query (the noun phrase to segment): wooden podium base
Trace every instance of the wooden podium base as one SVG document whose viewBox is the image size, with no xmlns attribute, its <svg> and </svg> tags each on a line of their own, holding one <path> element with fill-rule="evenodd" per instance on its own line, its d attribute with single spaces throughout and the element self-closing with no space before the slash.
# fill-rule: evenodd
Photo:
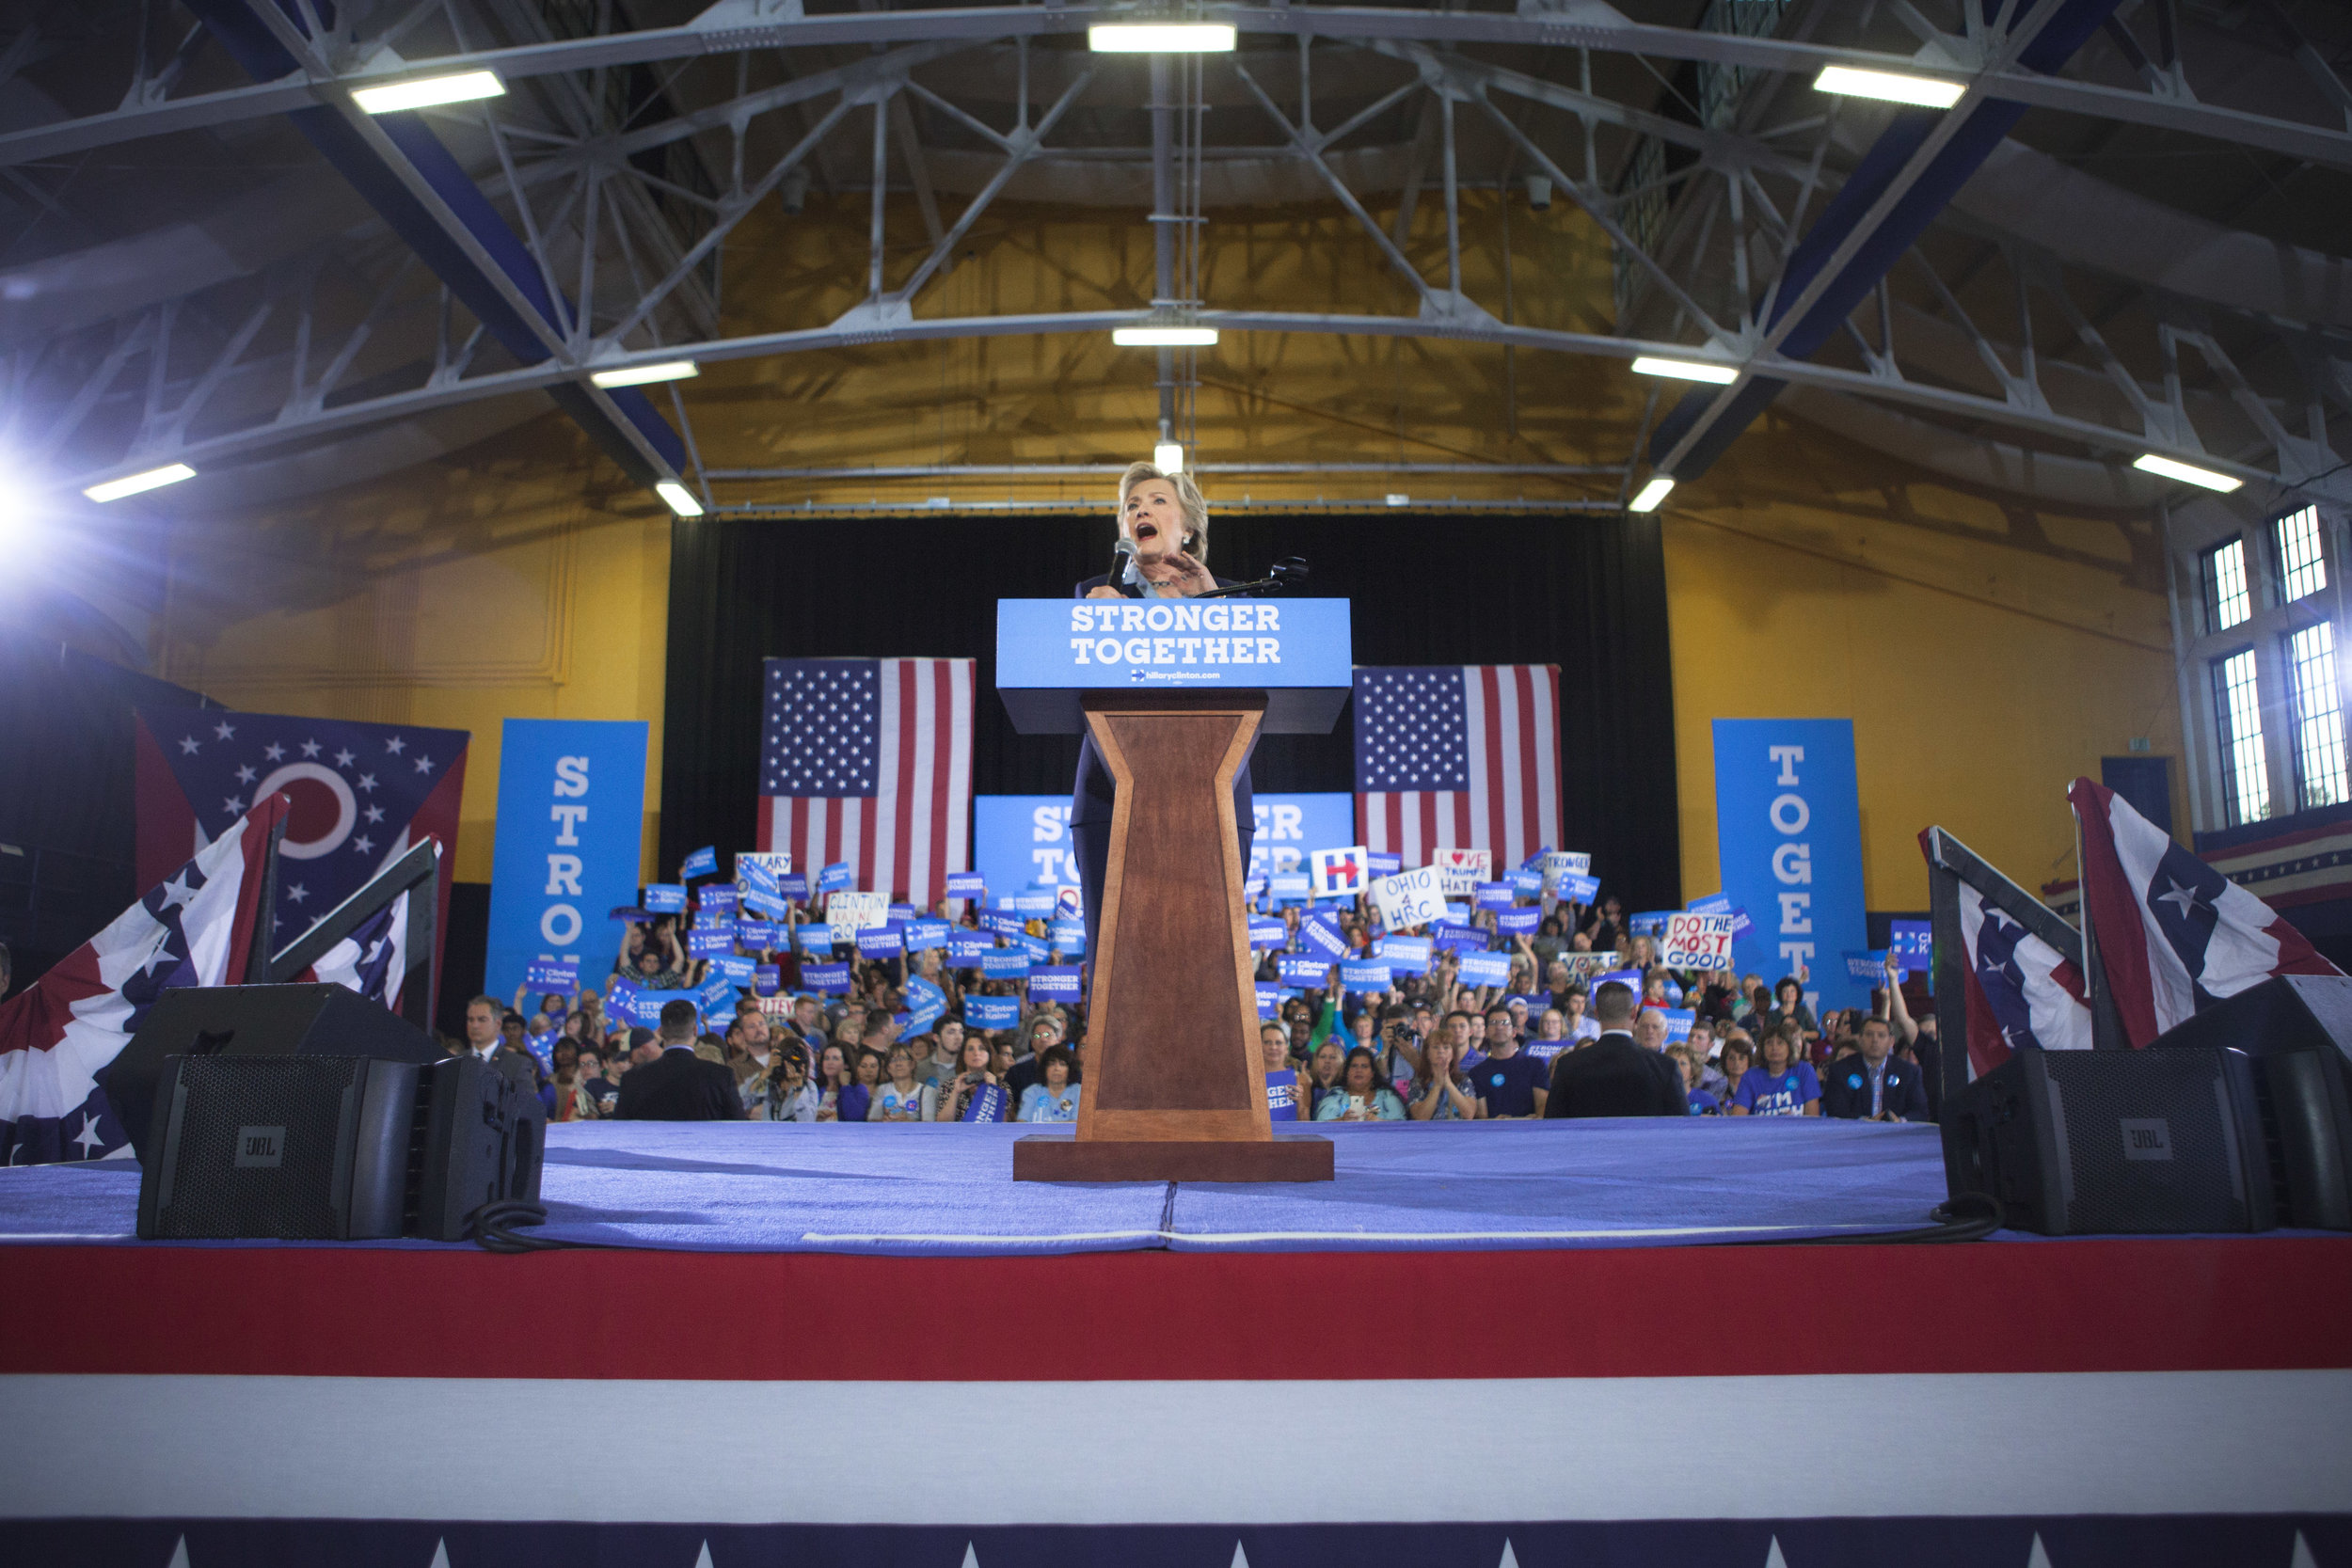
<svg viewBox="0 0 2352 1568">
<path fill-rule="evenodd" d="M 1016 1140 L 1013 1149 L 1013 1176 L 1016 1180 L 1088 1182 L 1151 1181 L 1307 1182 L 1334 1180 L 1334 1146 L 1327 1137 L 1311 1136 L 1279 1138 L 1263 1142 L 1230 1140 L 1198 1141 L 1086 1139 L 1037 1134 Z"/>
</svg>

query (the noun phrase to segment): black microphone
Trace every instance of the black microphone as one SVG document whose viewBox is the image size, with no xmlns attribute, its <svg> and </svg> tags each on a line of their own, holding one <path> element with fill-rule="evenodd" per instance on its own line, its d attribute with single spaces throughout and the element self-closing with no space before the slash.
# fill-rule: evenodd
<svg viewBox="0 0 2352 1568">
<path fill-rule="evenodd" d="M 1107 581 L 1112 590 L 1122 596 L 1139 596 L 1131 591 L 1129 585 L 1136 550 L 1134 541 L 1122 535 L 1115 541 L 1110 570 Z"/>
</svg>

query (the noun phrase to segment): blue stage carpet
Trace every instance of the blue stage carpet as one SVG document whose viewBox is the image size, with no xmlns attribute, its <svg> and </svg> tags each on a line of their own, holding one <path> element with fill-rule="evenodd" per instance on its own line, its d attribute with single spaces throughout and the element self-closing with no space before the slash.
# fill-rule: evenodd
<svg viewBox="0 0 2352 1568">
<path fill-rule="evenodd" d="M 1695 1118 L 1461 1125 L 1323 1126 L 1337 1145 L 1337 1181 L 1312 1184 L 1052 1185 L 1010 1180 L 1010 1144 L 1030 1127 L 587 1123 L 552 1127 L 543 1190 L 551 1216 L 542 1234 L 581 1242 L 668 1249 L 983 1256 L 1147 1249 L 1282 1251 L 1669 1245 L 1893 1230 L 1922 1226 L 1945 1194 L 1936 1128 L 1810 1119 Z M 128 1161 L 0 1169 L 0 1243 L 119 1242 L 134 1236 L 139 1170 Z"/>
</svg>

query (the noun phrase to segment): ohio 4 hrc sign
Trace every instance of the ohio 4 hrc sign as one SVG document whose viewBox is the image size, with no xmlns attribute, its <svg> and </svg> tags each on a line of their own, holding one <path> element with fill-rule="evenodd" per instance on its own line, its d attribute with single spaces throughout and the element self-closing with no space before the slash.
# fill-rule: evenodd
<svg viewBox="0 0 2352 1568">
<path fill-rule="evenodd" d="M 1703 971 L 1727 971 L 1733 967 L 1732 950 L 1735 917 L 1727 913 L 1676 913 L 1668 916 L 1660 961 L 1669 969 Z"/>
</svg>

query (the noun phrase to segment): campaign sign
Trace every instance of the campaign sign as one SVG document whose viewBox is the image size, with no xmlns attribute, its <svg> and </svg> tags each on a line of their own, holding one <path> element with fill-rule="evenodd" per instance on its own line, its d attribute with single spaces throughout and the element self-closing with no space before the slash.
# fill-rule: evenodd
<svg viewBox="0 0 2352 1568">
<path fill-rule="evenodd" d="M 1376 957 L 1397 974 L 1427 974 L 1432 955 L 1432 939 L 1391 935 L 1384 938 L 1379 944 Z"/>
<path fill-rule="evenodd" d="M 1483 951 L 1488 944 L 1488 934 L 1476 927 L 1440 922 L 1432 931 L 1437 946 L 1452 950 L 1470 949 Z"/>
<path fill-rule="evenodd" d="M 1516 889 L 1506 880 L 1478 883 L 1471 889 L 1474 909 L 1505 909 L 1512 905 L 1516 897 Z"/>
<path fill-rule="evenodd" d="M 1565 966 L 1573 981 L 1589 981 L 1595 976 L 1615 971 L 1621 966 L 1618 953 L 1613 950 L 1601 952 L 1562 952 L 1552 960 Z"/>
<path fill-rule="evenodd" d="M 1301 949 L 1308 954 L 1321 957 L 1326 962 L 1345 958 L 1351 950 L 1335 916 L 1327 911 L 1315 911 L 1302 920 L 1298 932 Z"/>
<path fill-rule="evenodd" d="M 1718 894 L 1703 899 L 1693 900 L 1686 907 L 1690 913 L 1724 914 L 1732 917 L 1732 933 L 1736 938 L 1747 935 L 1753 928 L 1753 923 L 1744 911 L 1734 906 L 1727 895 Z"/>
<path fill-rule="evenodd" d="M 754 981 L 757 965 L 752 958 L 729 954 L 714 958 L 711 961 L 712 972 L 738 985 L 747 985 Z"/>
<path fill-rule="evenodd" d="M 833 949 L 833 931 L 830 926 L 819 923 L 802 924 L 794 928 L 795 941 L 804 952 L 830 954 Z"/>
<path fill-rule="evenodd" d="M 1079 966 L 1035 966 L 1028 973 L 1028 994 L 1032 1000 L 1055 1000 L 1075 1004 L 1081 1000 L 1081 970 Z"/>
<path fill-rule="evenodd" d="M 1025 923 L 1017 915 L 1005 911 L 989 910 L 980 911 L 977 923 L 983 931 L 999 934 L 1009 934 L 1025 930 Z"/>
<path fill-rule="evenodd" d="M 996 669 L 999 690 L 1106 688 L 1136 690 L 1197 690 L 1219 689 L 1347 688 L 1352 683 L 1350 606 L 1345 599 L 1225 600 L 1193 601 L 1180 598 L 1146 600 L 1006 599 L 998 601 Z"/>
<path fill-rule="evenodd" d="M 1435 923 L 1445 911 L 1438 868 L 1426 866 L 1386 877 L 1373 883 L 1373 895 L 1384 926 L 1391 931 Z"/>
<path fill-rule="evenodd" d="M 1533 906 L 1520 906 L 1498 911 L 1496 914 L 1497 930 L 1503 935 L 1534 935 L 1540 928 L 1543 913 L 1540 908 Z"/>
<path fill-rule="evenodd" d="M 698 911 L 733 913 L 738 906 L 738 891 L 733 885 L 725 883 L 714 883 L 697 891 L 694 902 Z"/>
<path fill-rule="evenodd" d="M 1508 955 L 1495 952 L 1466 952 L 1461 953 L 1458 960 L 1457 978 L 1462 984 L 1474 987 L 1500 986 L 1508 984 L 1511 962 Z"/>
<path fill-rule="evenodd" d="M 682 884 L 648 884 L 644 888 L 641 901 L 644 909 L 653 913 L 682 912 L 686 908 L 687 891 Z"/>
<path fill-rule="evenodd" d="M 977 964 L 985 955 L 996 948 L 993 939 L 986 934 L 952 929 L 947 940 L 948 961 L 955 967 L 971 967 Z"/>
<path fill-rule="evenodd" d="M 1505 872 L 1502 879 L 1509 884 L 1515 895 L 1521 897 L 1534 897 L 1539 895 L 1544 885 L 1543 877 L 1539 872 L 1519 868 Z"/>
<path fill-rule="evenodd" d="M 776 995 L 781 988 L 781 974 L 779 966 L 772 964 L 759 964 L 755 967 L 752 977 L 752 983 L 755 995 L 765 998 Z"/>
<path fill-rule="evenodd" d="M 977 872 L 950 872 L 945 877 L 944 889 L 945 896 L 958 898 L 980 898 L 986 896 L 985 879 Z"/>
<path fill-rule="evenodd" d="M 1368 890 L 1371 878 L 1368 850 L 1362 845 L 1343 848 L 1314 850 L 1310 857 L 1312 890 L 1316 898 L 1358 895 Z"/>
<path fill-rule="evenodd" d="M 918 975 L 910 978 L 903 991 L 909 1006 L 907 1028 L 910 1033 L 920 1033 L 928 1030 L 945 1015 L 947 1006 L 946 994 L 939 987 Z"/>
<path fill-rule="evenodd" d="M 1931 975 L 1933 949 L 1931 922 L 1898 919 L 1891 922 L 1891 950 L 1905 972 Z"/>
<path fill-rule="evenodd" d="M 1868 989 L 1883 984 L 1886 949 L 1872 950 L 1846 950 L 1842 955 L 1848 978 L 1859 985 Z"/>
<path fill-rule="evenodd" d="M 1009 979 L 1025 977 L 1031 968 L 1032 960 L 1026 952 L 1009 949 L 989 951 L 980 957 L 980 970 L 984 979 Z"/>
<path fill-rule="evenodd" d="M 1025 931 L 1013 934 L 1008 939 L 1009 946 L 1025 954 L 1034 962 L 1043 962 L 1050 957 L 1051 949 L 1047 942 Z"/>
<path fill-rule="evenodd" d="M 1627 928 L 1629 934 L 1650 936 L 1655 942 L 1663 939 L 1669 920 L 1679 911 L 1666 911 L 1635 912 L 1627 918 Z"/>
<path fill-rule="evenodd" d="M 853 941 L 859 931 L 882 927 L 887 922 L 887 895 L 878 892 L 840 892 L 829 896 L 826 905 L 826 922 L 836 942 Z"/>
<path fill-rule="evenodd" d="M 572 992 L 578 990 L 579 963 L 548 960 L 533 960 L 525 965 L 524 981 L 535 992 Z"/>
<path fill-rule="evenodd" d="M 808 879 L 803 873 L 784 873 L 777 877 L 778 895 L 787 900 L 804 901 L 809 897 Z"/>
<path fill-rule="evenodd" d="M 697 877 L 717 875 L 717 855 L 715 846 L 707 846 L 689 854 L 681 864 L 680 873 L 682 879 L 691 879 Z"/>
<path fill-rule="evenodd" d="M 1569 902 L 1581 905 L 1591 905 L 1598 895 L 1599 879 L 1587 875 L 1568 874 L 1561 877 L 1556 884 L 1557 896 Z"/>
<path fill-rule="evenodd" d="M 1443 918 L 1456 924 L 1468 924 L 1472 916 L 1470 905 L 1452 902 L 1447 902 L 1443 907 Z"/>
<path fill-rule="evenodd" d="M 779 927 L 772 922 L 751 920 L 739 920 L 736 924 L 736 941 L 739 946 L 755 952 L 772 951 L 784 944 Z"/>
<path fill-rule="evenodd" d="M 1460 895 L 1470 894 L 1478 884 L 1491 879 L 1492 856 L 1489 850 L 1454 847 L 1439 847 L 1432 850 L 1431 866 L 1439 873 L 1441 888 L 1446 894 Z"/>
<path fill-rule="evenodd" d="M 756 888 L 745 888 L 740 893 L 740 908 L 749 912 L 782 920 L 789 914 L 789 902 L 783 897 Z"/>
<path fill-rule="evenodd" d="M 1300 1116 L 1297 1095 L 1298 1086 L 1296 1071 L 1291 1069 L 1264 1073 L 1269 1120 L 1296 1122 Z M 1262 1001 L 1261 1017 L 1265 1016 Z"/>
<path fill-rule="evenodd" d="M 1625 985 L 1638 995 L 1643 988 L 1641 972 L 1634 969 L 1624 969 L 1603 973 L 1595 976 L 1592 983 L 1595 990 L 1602 984 L 1616 983 Z"/>
<path fill-rule="evenodd" d="M 819 872 L 817 888 L 821 894 L 850 888 L 852 879 L 851 868 L 847 862 L 826 864 Z"/>
<path fill-rule="evenodd" d="M 963 1022 L 971 1028 L 990 1030 L 1013 1028 L 1019 1022 L 1020 1004 L 1017 998 L 968 995 L 963 1002 Z"/>
<path fill-rule="evenodd" d="M 1049 941 L 1053 949 L 1068 955 L 1079 955 L 1085 952 L 1085 927 L 1082 919 L 1057 919 L 1049 926 Z"/>
<path fill-rule="evenodd" d="M 1282 987 L 1268 983 L 1258 983 L 1255 987 L 1257 1014 L 1263 1021 L 1278 1018 L 1282 998 Z"/>
<path fill-rule="evenodd" d="M 1394 875 L 1403 870 L 1401 852 L 1370 852 L 1367 856 L 1368 870 L 1374 878 Z"/>
<path fill-rule="evenodd" d="M 903 953 L 902 938 L 899 931 L 884 927 L 860 930 L 854 934 L 858 956 L 866 959 L 884 959 L 900 957 Z"/>
<path fill-rule="evenodd" d="M 1390 966 L 1385 961 L 1345 961 L 1340 966 L 1343 990 L 1353 992 L 1381 992 L 1391 989 L 1392 982 Z"/>
<path fill-rule="evenodd" d="M 1248 922 L 1248 945 L 1254 949 L 1270 949 L 1283 947 L 1289 941 L 1288 927 L 1282 919 L 1268 917 L 1252 917 Z"/>
<path fill-rule="evenodd" d="M 732 951 L 736 935 L 731 922 L 725 927 L 696 927 L 687 933 L 686 946 L 689 956 L 694 958 L 709 958 Z"/>
<path fill-rule="evenodd" d="M 1278 957 L 1277 963 L 1279 979 L 1285 985 L 1321 990 L 1327 983 L 1329 960 L 1319 958 L 1284 954 Z"/>
<path fill-rule="evenodd" d="M 1548 880 L 1555 881 L 1571 875 L 1581 877 L 1590 875 L 1591 858 L 1588 852 L 1544 850 L 1539 857 L 1539 869 Z"/>
<path fill-rule="evenodd" d="M 1852 722 L 1842 719 L 1713 721 L 1718 841 L 1724 894 L 1754 915 L 1756 930 L 1734 940 L 1738 968 L 1765 974 L 1788 974 L 1824 955 L 1864 949 L 1867 938 Z M 1862 982 L 1825 963 L 1813 966 L 1823 1007 L 1866 1006 L 1868 992 Z"/>
<path fill-rule="evenodd" d="M 933 918 L 918 918 L 907 922 L 903 934 L 904 948 L 909 954 L 945 947 L 951 928 L 946 920 Z"/>
<path fill-rule="evenodd" d="M 772 894 L 778 892 L 778 878 L 788 865 L 789 854 L 780 857 L 787 863 L 785 867 L 774 863 L 776 858 L 764 852 L 744 851 L 737 854 L 734 864 L 737 885 L 743 889 L 757 889 Z"/>
<path fill-rule="evenodd" d="M 1688 1041 L 1697 1016 L 1694 1009 L 1667 1008 L 1661 1010 L 1667 1028 L 1667 1044 Z"/>
<path fill-rule="evenodd" d="M 1025 916 L 1050 916 L 1056 911 L 1057 901 L 1056 893 L 1050 890 L 1031 890 L 1012 896 L 1011 905 L 1015 911 Z"/>
<path fill-rule="evenodd" d="M 1309 902 L 1311 895 L 1309 876 L 1297 873 L 1276 873 L 1268 877 L 1268 892 L 1272 899 L 1279 904 Z"/>
<path fill-rule="evenodd" d="M 850 966 L 846 963 L 804 964 L 802 969 L 803 983 L 811 990 L 819 994 L 846 994 L 850 988 Z"/>
<path fill-rule="evenodd" d="M 486 990 L 509 995 L 533 959 L 571 962 L 584 974 L 610 974 L 617 956 L 621 933 L 607 922 L 589 923 L 584 911 L 631 904 L 637 892 L 644 810 L 647 726 L 644 721 L 507 720 L 502 726 L 485 967 Z"/>
<path fill-rule="evenodd" d="M 1726 971 L 1732 967 L 1733 918 L 1729 913 L 1677 913 L 1669 919 L 1659 960 L 1668 968 L 1684 970 Z"/>
</svg>

